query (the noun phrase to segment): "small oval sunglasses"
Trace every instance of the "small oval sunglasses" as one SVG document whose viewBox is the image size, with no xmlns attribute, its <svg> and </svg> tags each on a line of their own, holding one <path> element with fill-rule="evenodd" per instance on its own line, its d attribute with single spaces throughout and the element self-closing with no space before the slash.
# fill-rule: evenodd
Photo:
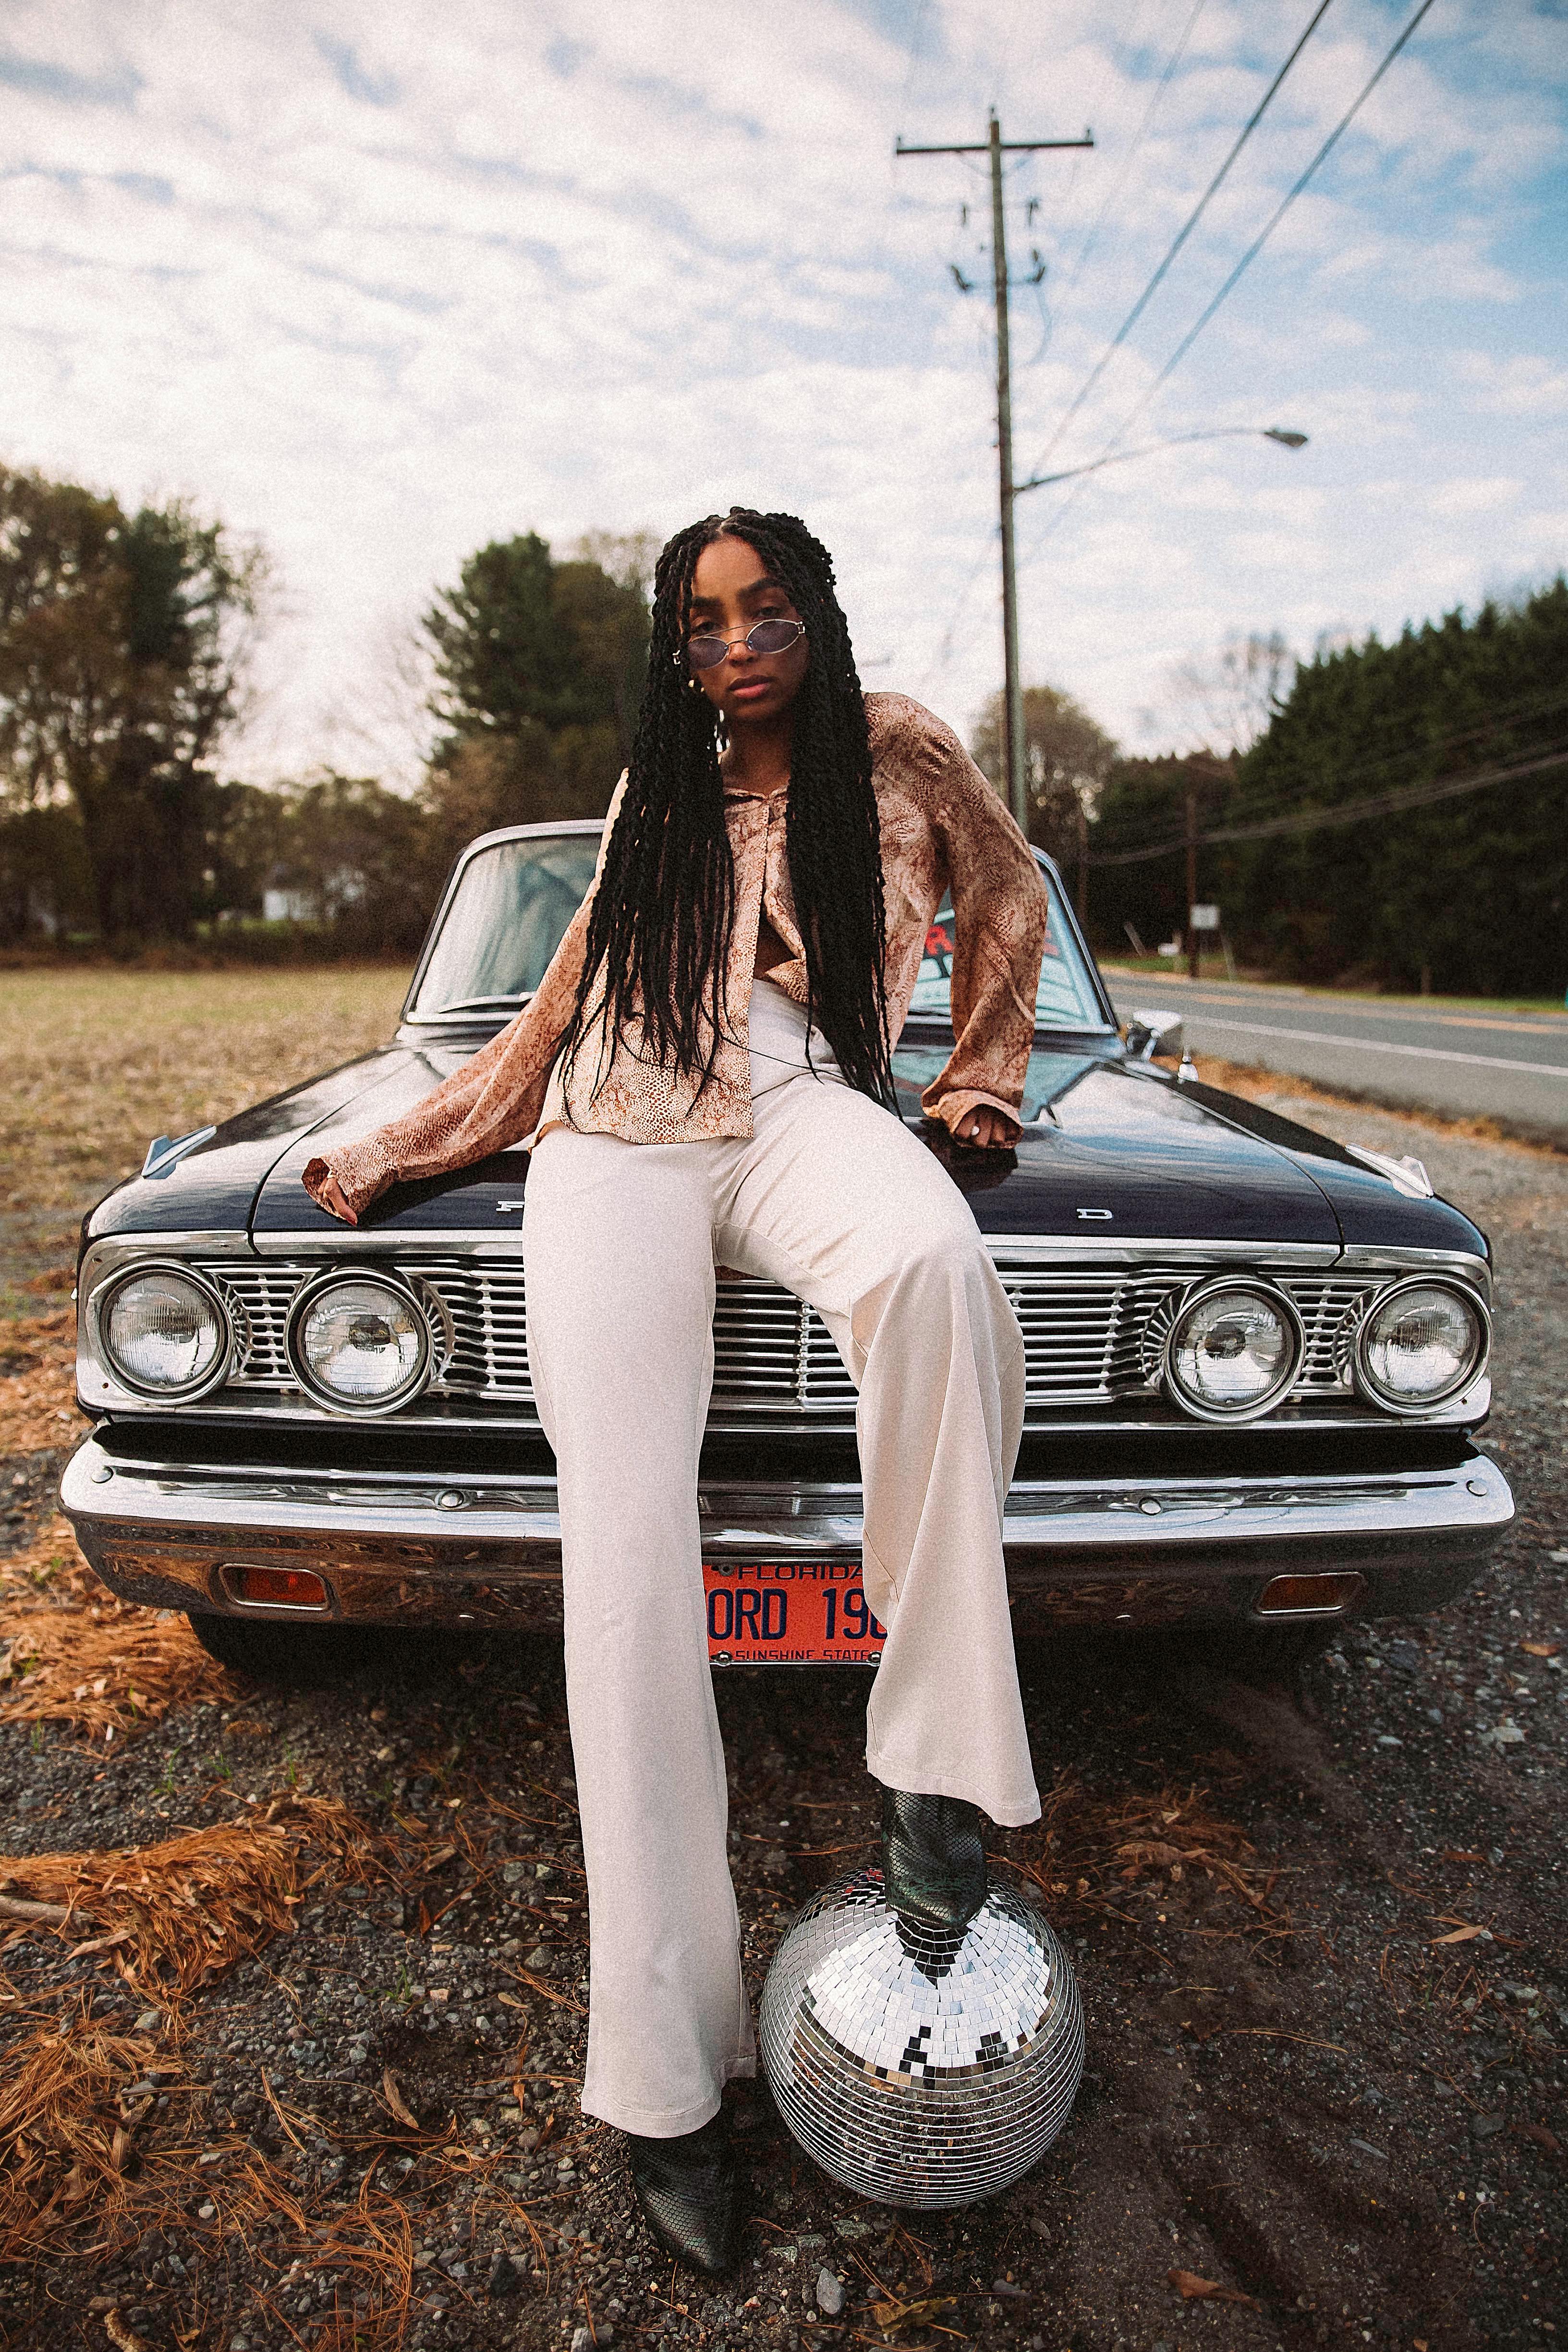
<svg viewBox="0 0 1568 2352">
<path fill-rule="evenodd" d="M 805 632 L 802 621 L 777 616 L 761 619 L 744 634 L 743 641 L 752 652 L 758 655 L 775 655 L 790 648 Z M 690 636 L 687 644 L 687 656 L 692 670 L 702 670 L 718 665 L 728 656 L 733 640 L 721 635 L 706 633 Z"/>
</svg>

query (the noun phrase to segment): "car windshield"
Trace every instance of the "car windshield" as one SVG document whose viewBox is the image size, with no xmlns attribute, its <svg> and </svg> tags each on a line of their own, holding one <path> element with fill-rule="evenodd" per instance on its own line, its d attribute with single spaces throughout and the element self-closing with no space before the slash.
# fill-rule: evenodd
<svg viewBox="0 0 1568 2352">
<path fill-rule="evenodd" d="M 413 1019 L 428 1019 L 458 1010 L 503 1009 L 536 990 L 568 924 L 592 882 L 599 845 L 598 830 L 574 835 L 541 835 L 501 842 L 472 856 L 463 869 L 408 1013 Z"/>
<path fill-rule="evenodd" d="M 471 857 L 464 866 L 408 1012 L 421 1021 L 462 1011 L 503 1011 L 536 990 L 562 936 L 592 881 L 600 840 L 597 832 L 539 836 L 500 842 Z M 1083 955 L 1064 917 L 1056 884 L 1051 881 L 1048 933 L 1035 1010 L 1037 1025 L 1057 1031 L 1104 1030 L 1108 1025 Z M 910 1008 L 913 1015 L 950 1017 L 953 917 L 946 901 L 931 924 Z"/>
<path fill-rule="evenodd" d="M 1110 1026 L 1082 952 L 1067 920 L 1055 880 L 1047 877 L 1050 902 L 1047 941 L 1036 1001 L 1036 1025 L 1054 1031 L 1104 1031 Z M 953 916 L 951 902 L 945 900 L 928 930 L 926 950 L 910 1001 L 910 1014 L 951 1016 L 951 978 L 953 943 Z"/>
</svg>

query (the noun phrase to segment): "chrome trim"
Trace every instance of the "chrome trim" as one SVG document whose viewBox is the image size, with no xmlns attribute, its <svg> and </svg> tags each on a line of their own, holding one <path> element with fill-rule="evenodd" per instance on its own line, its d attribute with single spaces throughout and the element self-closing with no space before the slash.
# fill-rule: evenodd
<svg viewBox="0 0 1568 2352">
<path fill-rule="evenodd" d="M 226 1600 L 221 1572 L 238 1565 L 307 1566 L 324 1577 L 338 1617 L 384 1622 L 560 1622 L 560 1528 L 554 1476 L 543 1474 L 361 1472 L 162 1462 L 113 1452 L 90 1437 L 67 1464 L 60 1498 L 88 1559 L 113 1590 L 162 1605 L 240 1613 Z M 1471 1450 L 1455 1465 L 1369 1475 L 1017 1481 L 1006 1500 L 1003 1541 L 1015 1599 L 1022 1602 L 1086 1578 L 1147 1580 L 1151 1592 L 1168 1585 L 1181 1611 L 1213 1605 L 1243 1616 L 1268 1576 L 1321 1567 L 1366 1572 L 1462 1572 L 1479 1565 L 1514 1515 L 1509 1486 L 1494 1463 Z M 788 1481 L 706 1482 L 700 1490 L 702 1555 L 717 1564 L 858 1561 L 861 1551 L 861 1490 L 857 1483 Z M 1110 1600 L 1085 1605 L 1108 1624 L 1128 1613 Z"/>
<path fill-rule="evenodd" d="M 1193 1430 L 1194 1424 L 1160 1394 L 1142 1391 L 1101 1403 L 1026 1405 L 1025 1429 L 1030 1436 L 1143 1437 L 1175 1429 Z M 1387 1412 L 1371 1408 L 1352 1392 L 1301 1390 L 1275 1406 L 1264 1423 L 1238 1423 L 1237 1437 L 1265 1439 L 1275 1431 L 1350 1435 L 1388 1432 L 1394 1423 Z M 293 1390 L 283 1391 L 232 1384 L 193 1407 L 179 1408 L 184 1417 L 229 1427 L 241 1421 L 253 1424 L 258 1443 L 268 1443 L 267 1432 L 286 1428 L 319 1429 L 329 1424 L 325 1412 Z M 540 1424 L 532 1404 L 492 1405 L 489 1410 L 463 1409 L 458 1399 L 427 1391 L 408 1412 L 408 1427 L 423 1434 L 506 1433 L 536 1438 Z M 751 1435 L 782 1433 L 846 1437 L 855 1432 L 853 1411 L 826 1412 L 805 1423 L 778 1414 L 770 1423 L 758 1409 L 750 1413 L 714 1404 L 706 1425 L 714 1433 Z M 1419 1424 L 1424 1428 L 1473 1430 L 1485 1421 L 1490 1408 L 1490 1383 L 1484 1380 Z M 141 1400 L 117 1396 L 111 1418 L 129 1428 L 156 1411 Z"/>
<path fill-rule="evenodd" d="M 138 1391 L 123 1385 L 96 1351 L 91 1303 L 95 1295 L 124 1266 L 168 1259 L 185 1267 L 192 1258 L 255 1258 L 247 1234 L 227 1228 L 218 1231 L 199 1230 L 135 1233 L 107 1237 L 89 1243 L 80 1263 L 77 1289 L 81 1307 L 78 1323 L 77 1384 L 79 1400 L 87 1409 L 148 1411 L 150 1402 Z"/>
<path fill-rule="evenodd" d="M 1184 1020 L 1181 1013 L 1134 1008 L 1127 1022 L 1124 1035 L 1128 1058 L 1149 1064 L 1162 1057 L 1179 1058 L 1184 1054 Z"/>
<path fill-rule="evenodd" d="M 982 1238 L 994 1257 L 1006 1256 L 1033 1261 L 1057 1261 L 1089 1267 L 1164 1264 L 1173 1260 L 1197 1267 L 1207 1265 L 1338 1269 L 1345 1255 L 1338 1244 L 1276 1242 L 1261 1239 L 1247 1241 L 1200 1241 L 1158 1237 L 1115 1239 L 1073 1234 L 1044 1235 L 982 1232 Z"/>
<path fill-rule="evenodd" d="M 84 1295 L 108 1270 L 140 1255 L 186 1255 L 251 1257 L 255 1255 L 247 1234 L 232 1226 L 216 1230 L 146 1231 L 126 1233 L 96 1239 L 89 1244 L 81 1261 L 78 1283 Z"/>
<path fill-rule="evenodd" d="M 195 1403 L 226 1383 L 236 1358 L 239 1318 L 216 1281 L 192 1261 L 159 1254 L 143 1259 L 131 1259 L 113 1271 L 86 1296 L 80 1325 L 93 1359 L 112 1382 L 139 1402 L 169 1409 Z M 200 1379 L 174 1387 L 140 1382 L 115 1357 L 103 1327 L 103 1311 L 130 1282 L 163 1273 L 186 1282 L 206 1300 L 217 1318 L 222 1339 L 212 1367 Z"/>
<path fill-rule="evenodd" d="M 1057 862 L 1033 844 L 1029 845 L 1037 864 L 1052 885 L 1063 928 L 1075 943 L 1082 963 L 1098 995 L 1107 1033 L 1120 1039 L 1121 1021 L 1079 917 L 1078 908 Z M 1076 1031 L 1063 1034 L 1086 1034 L 1092 1033 Z"/>
<path fill-rule="evenodd" d="M 1237 1275 L 1197 1285 L 1181 1301 L 1173 1316 L 1161 1352 L 1160 1379 L 1172 1401 L 1193 1419 L 1215 1426 L 1241 1426 L 1260 1418 L 1288 1397 L 1295 1386 L 1307 1353 L 1306 1331 L 1301 1314 L 1289 1294 L 1270 1283 Z M 1276 1308 L 1292 1345 L 1287 1369 L 1260 1398 L 1242 1407 L 1224 1408 L 1208 1403 L 1185 1391 L 1171 1361 L 1179 1332 L 1189 1317 L 1208 1300 L 1229 1292 L 1260 1297 Z"/>
<path fill-rule="evenodd" d="M 380 1420 L 416 1402 L 431 1380 L 435 1351 L 429 1310 L 411 1283 L 378 1266 L 367 1268 L 341 1264 L 303 1279 L 289 1306 L 285 1321 L 286 1357 L 303 1391 L 333 1416 L 354 1421 Z M 324 1382 L 310 1365 L 298 1340 L 301 1319 L 324 1295 L 354 1280 L 385 1290 L 403 1304 L 418 1327 L 420 1344 L 417 1364 L 395 1391 L 384 1398 L 361 1402 L 344 1398 Z"/>
<path fill-rule="evenodd" d="M 1489 1307 L 1493 1290 L 1492 1265 L 1489 1259 L 1474 1253 L 1409 1247 L 1372 1247 L 1355 1244 L 1343 1250 L 1339 1262 L 1347 1272 L 1385 1273 L 1392 1277 L 1406 1272 L 1423 1273 L 1436 1276 L 1448 1273 L 1462 1276 Z"/>
<path fill-rule="evenodd" d="M 1112 1239 L 1077 1233 L 1047 1235 L 983 1231 L 980 1236 L 993 1255 L 1028 1260 L 1055 1260 L 1091 1267 L 1179 1260 L 1194 1264 L 1266 1265 L 1396 1273 L 1406 1268 L 1466 1271 L 1479 1288 L 1488 1277 L 1488 1261 L 1473 1254 L 1430 1249 L 1346 1247 L 1331 1242 L 1198 1240 L 1159 1236 Z M 219 1239 L 227 1238 L 236 1253 L 263 1256 L 364 1252 L 439 1255 L 491 1254 L 501 1237 L 490 1230 L 410 1233 L 393 1229 L 316 1228 L 258 1232 L 253 1237 L 143 1236 L 142 1243 L 156 1239 L 165 1247 L 183 1247 L 188 1239 L 216 1250 Z M 526 1155 L 519 1153 L 520 1180 Z"/>
<path fill-rule="evenodd" d="M 1019 1308 L 1031 1353 L 1026 1425 L 1041 1431 L 1142 1429 L 1194 1417 L 1160 1396 L 1160 1343 L 1194 1282 L 1241 1277 L 1289 1297 L 1306 1328 L 1290 1396 L 1273 1409 L 1280 1423 L 1300 1428 L 1387 1427 L 1389 1413 L 1353 1391 L 1348 1337 L 1369 1293 L 1403 1272 L 1362 1251 L 1357 1267 L 1330 1245 L 1124 1242 L 1078 1234 L 1057 1236 L 985 1234 L 1000 1278 Z M 227 1386 L 201 1402 L 204 1414 L 318 1422 L 336 1409 L 301 1391 L 283 1345 L 283 1325 L 302 1285 L 356 1265 L 368 1275 L 413 1288 L 426 1310 L 437 1358 L 426 1389 L 376 1412 L 397 1412 L 420 1427 L 531 1427 L 536 1422 L 521 1337 L 521 1251 L 516 1232 L 405 1234 L 395 1228 L 368 1234 L 345 1230 L 269 1236 L 265 1250 L 234 1244 L 185 1261 L 217 1281 L 232 1310 L 247 1316 L 251 1346 L 232 1363 Z M 775 1286 L 748 1303 L 739 1297 L 755 1283 L 721 1291 L 720 1370 L 709 1417 L 710 1428 L 854 1426 L 855 1391 L 820 1321 Z M 156 1409 L 82 1362 L 79 1385 L 85 1404 L 132 1414 Z M 1489 1385 L 1480 1380 L 1426 1417 L 1435 1423 L 1472 1423 L 1489 1409 Z M 1423 1276 L 1447 1276 L 1446 1258 L 1416 1256 Z M 786 1337 L 789 1365 L 806 1383 L 775 1378 Z M 139 1262 L 144 1243 L 121 1240 L 116 1255 Z M 1249 1426 L 1239 1415 L 1216 1425 Z"/>
<path fill-rule="evenodd" d="M 251 1253 L 258 1257 L 359 1254 L 404 1257 L 501 1256 L 510 1254 L 521 1256 L 521 1235 L 505 1230 L 445 1234 L 435 1232 L 405 1234 L 393 1228 L 366 1231 L 335 1226 L 327 1230 L 261 1232 L 252 1237 Z"/>
<path fill-rule="evenodd" d="M 1467 1391 L 1489 1364 L 1492 1322 L 1486 1304 L 1468 1286 L 1438 1275 L 1414 1273 L 1373 1294 L 1365 1303 L 1351 1339 L 1350 1364 L 1358 1391 L 1374 1406 L 1402 1421 L 1425 1421 Z M 1463 1370 L 1443 1391 L 1418 1403 L 1389 1397 L 1375 1381 L 1365 1361 L 1366 1338 L 1373 1321 L 1390 1302 L 1407 1290 L 1423 1287 L 1444 1290 L 1460 1297 L 1475 1312 L 1479 1327 L 1476 1346 Z"/>
</svg>

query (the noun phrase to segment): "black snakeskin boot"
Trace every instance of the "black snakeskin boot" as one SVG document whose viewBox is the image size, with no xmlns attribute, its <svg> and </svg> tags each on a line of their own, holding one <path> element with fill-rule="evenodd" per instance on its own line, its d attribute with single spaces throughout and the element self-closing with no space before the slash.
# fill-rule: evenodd
<svg viewBox="0 0 1568 2352">
<path fill-rule="evenodd" d="M 721 2113 L 693 2132 L 668 2139 L 626 2134 L 634 2196 L 651 2233 L 661 2246 L 689 2268 L 710 2276 L 722 2276 L 733 2267 L 738 2252 L 740 2179 Z"/>
<path fill-rule="evenodd" d="M 981 1907 L 987 1891 L 987 1876 L 978 1808 L 967 1801 L 944 1797 L 912 1794 L 884 1787 L 882 1823 L 883 1874 L 889 1906 L 901 1916 L 934 1928 L 960 1932 Z"/>
</svg>

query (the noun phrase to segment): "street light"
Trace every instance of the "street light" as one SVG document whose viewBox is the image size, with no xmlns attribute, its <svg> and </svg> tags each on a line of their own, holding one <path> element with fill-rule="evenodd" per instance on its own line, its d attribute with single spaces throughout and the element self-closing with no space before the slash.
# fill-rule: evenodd
<svg viewBox="0 0 1568 2352">
<path fill-rule="evenodd" d="M 1291 451 L 1308 445 L 1309 436 L 1292 428 L 1235 426 L 1202 429 L 1124 451 L 1111 451 L 1089 463 L 1013 484 L 1010 495 L 1013 500 L 1026 491 L 1089 475 L 1106 467 L 1150 455 L 1172 447 L 1225 437 L 1264 437 Z M 1020 824 L 1026 827 L 1022 680 L 1016 667 L 1010 662 L 1005 690 L 1011 721 L 1006 739 L 1009 746 L 1009 796 Z M 1196 848 L 1196 797 L 1190 790 L 1186 797 L 1189 970 L 1193 978 L 1198 977 L 1196 935 L 1189 919 L 1195 892 Z M 1087 898 L 1087 827 L 1081 835 L 1079 902 Z M 1079 903 L 1080 919 L 1087 919 L 1087 905 Z M 1005 549 L 1005 565 L 1010 552 L 1010 538 Z"/>
<path fill-rule="evenodd" d="M 1087 475 L 1110 465 L 1124 462 L 1171 447 L 1223 437 L 1265 437 L 1292 451 L 1308 445 L 1309 436 L 1293 429 L 1275 426 L 1265 428 L 1235 426 L 1200 430 L 1129 450 L 1110 453 L 1092 462 L 1058 472 L 1035 477 L 1014 485 L 1013 495 Z"/>
</svg>

